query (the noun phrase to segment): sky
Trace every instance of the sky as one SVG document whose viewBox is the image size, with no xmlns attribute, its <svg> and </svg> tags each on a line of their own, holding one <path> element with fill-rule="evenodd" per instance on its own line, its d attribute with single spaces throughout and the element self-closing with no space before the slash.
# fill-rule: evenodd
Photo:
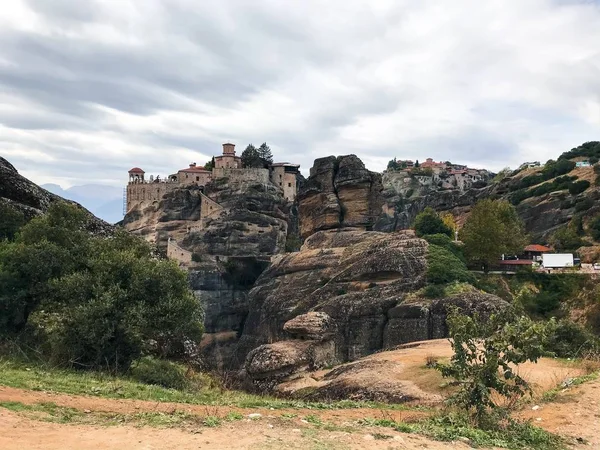
<svg viewBox="0 0 600 450">
<path fill-rule="evenodd" d="M 532 160 L 546 160 L 590 140 L 600 140 L 600 2 L 589 0 L 420 0 L 301 0 L 10 0 L 0 8 L 0 153 L 23 174 L 37 183 L 57 183 L 64 187 L 82 184 L 126 184 L 128 170 L 136 165 L 153 175 L 173 173 L 193 162 L 204 164 L 227 140 L 237 144 L 238 155 L 248 144 L 269 143 L 277 160 L 300 163 L 306 175 L 315 158 L 331 155 L 357 154 L 370 170 L 383 171 L 391 158 L 446 160 L 494 170 Z"/>
</svg>

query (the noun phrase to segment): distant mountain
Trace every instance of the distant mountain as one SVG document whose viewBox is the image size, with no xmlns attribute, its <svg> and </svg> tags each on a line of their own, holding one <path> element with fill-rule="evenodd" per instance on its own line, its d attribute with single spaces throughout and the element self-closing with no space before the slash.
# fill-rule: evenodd
<svg viewBox="0 0 600 450">
<path fill-rule="evenodd" d="M 54 184 L 46 184 L 41 187 L 55 194 L 67 199 L 77 202 L 89 210 L 96 216 L 110 223 L 116 223 L 123 219 L 123 193 L 122 189 L 114 186 L 94 184 L 75 186 L 65 189 L 58 185 Z"/>
</svg>

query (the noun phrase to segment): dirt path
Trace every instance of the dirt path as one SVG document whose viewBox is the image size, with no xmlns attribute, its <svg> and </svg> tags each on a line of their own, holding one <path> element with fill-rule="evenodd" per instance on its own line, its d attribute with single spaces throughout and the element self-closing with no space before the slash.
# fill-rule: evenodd
<svg viewBox="0 0 600 450">
<path fill-rule="evenodd" d="M 555 433 L 584 439 L 587 443 L 586 448 L 600 449 L 600 379 L 571 388 L 559 394 L 556 401 L 549 403 L 541 403 L 532 407 L 538 406 L 540 408 L 535 410 L 530 408 L 521 414 L 521 418 L 530 419 L 537 425 L 547 430 Z"/>
<path fill-rule="evenodd" d="M 104 412 L 127 413 L 160 411 L 164 412 L 181 411 L 203 415 L 225 414 L 231 411 L 242 411 L 246 415 L 250 413 L 264 413 L 262 420 L 242 420 L 211 428 L 199 426 L 190 429 L 170 428 L 136 427 L 129 425 L 113 426 L 77 425 L 41 422 L 0 408 L 0 448 L 4 450 L 43 449 L 76 449 L 80 450 L 113 449 L 271 449 L 334 450 L 370 448 L 375 449 L 437 449 L 470 448 L 462 442 L 446 443 L 435 442 L 420 436 L 399 433 L 391 429 L 381 428 L 355 427 L 352 432 L 318 428 L 303 422 L 302 417 L 309 415 L 317 416 L 320 420 L 341 425 L 365 417 L 378 417 L 381 413 L 376 410 L 365 409 L 332 411 L 292 410 L 298 416 L 287 423 L 279 419 L 286 411 L 273 410 L 203 407 L 191 405 L 146 402 L 129 400 L 116 400 L 28 391 L 2 387 L 0 391 L 0 401 L 36 404 L 48 402 L 90 412 Z M 390 417 L 396 420 L 406 420 L 411 412 L 389 411 Z"/>
<path fill-rule="evenodd" d="M 109 412 L 123 414 L 132 414 L 144 412 L 161 412 L 166 413 L 183 412 L 203 417 L 208 416 L 224 417 L 231 412 L 238 412 L 245 415 L 252 413 L 257 413 L 267 417 L 277 418 L 285 415 L 293 414 L 301 418 L 308 415 L 317 415 L 323 421 L 339 424 L 345 422 L 367 418 L 385 418 L 400 422 L 414 421 L 425 416 L 424 412 L 414 411 L 382 410 L 371 408 L 343 409 L 333 410 L 293 409 L 240 408 L 227 406 L 216 406 L 196 405 L 181 403 L 156 402 L 126 399 L 112 399 L 83 396 L 78 396 L 40 391 L 32 391 L 0 386 L 0 401 L 7 402 L 17 402 L 29 405 L 50 402 L 63 407 L 71 407 L 82 411 Z"/>
</svg>

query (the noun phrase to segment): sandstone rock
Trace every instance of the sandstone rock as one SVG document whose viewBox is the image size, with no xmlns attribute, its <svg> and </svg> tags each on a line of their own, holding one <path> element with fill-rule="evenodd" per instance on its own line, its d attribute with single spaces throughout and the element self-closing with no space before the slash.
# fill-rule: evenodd
<svg viewBox="0 0 600 450">
<path fill-rule="evenodd" d="M 331 318 L 326 313 L 320 312 L 308 312 L 308 313 L 300 315 L 285 323 L 283 329 L 293 337 L 297 339 L 316 340 L 316 341 L 329 339 L 333 337 L 336 331 L 336 327 Z"/>
<path fill-rule="evenodd" d="M 300 252 L 275 256 L 270 265 L 260 277 L 249 295 L 249 311 L 240 342 L 238 360 L 242 360 L 251 350 L 262 344 L 289 339 L 289 335 L 284 329 L 285 323 L 309 312 L 327 313 L 338 330 L 333 337 L 337 361 L 354 360 L 382 348 L 384 328 L 388 320 L 387 311 L 398 303 L 403 297 L 403 293 L 423 287 L 425 280 L 427 243 L 409 231 L 390 234 L 343 229 L 317 232 L 308 239 Z"/>
<path fill-rule="evenodd" d="M 75 205 L 82 209 L 81 205 L 69 200 L 64 199 L 47 191 L 19 174 L 15 168 L 5 159 L 0 156 L 0 203 L 7 204 L 23 213 L 28 220 L 46 212 L 53 203 L 61 201 Z M 86 210 L 88 216 L 87 229 L 92 233 L 98 235 L 110 235 L 114 230 L 113 226 L 97 218 L 91 213 Z"/>
<path fill-rule="evenodd" d="M 420 302 L 406 303 L 401 303 L 388 311 L 388 320 L 384 331 L 383 344 L 384 348 L 389 349 L 405 343 L 448 337 L 448 332 L 446 320 L 449 307 L 457 307 L 463 313 L 471 316 L 476 315 L 485 320 L 491 314 L 508 306 L 507 302 L 496 296 L 477 291 L 473 291 L 446 298 L 434 300 L 424 300 Z"/>
<path fill-rule="evenodd" d="M 310 341 L 295 340 L 293 341 L 284 341 L 263 345 L 251 351 L 248 355 L 245 365 L 245 374 L 253 389 L 257 389 L 261 391 L 272 390 L 277 384 L 290 375 L 319 368 L 333 361 L 333 344 Z"/>
<path fill-rule="evenodd" d="M 310 176 L 298 195 L 299 207 L 300 233 L 305 238 L 317 231 L 345 227 L 357 227 L 370 230 L 381 213 L 381 208 L 383 204 L 381 178 L 379 174 L 368 171 L 360 159 L 354 155 L 336 157 L 332 156 L 315 160 Z"/>
</svg>

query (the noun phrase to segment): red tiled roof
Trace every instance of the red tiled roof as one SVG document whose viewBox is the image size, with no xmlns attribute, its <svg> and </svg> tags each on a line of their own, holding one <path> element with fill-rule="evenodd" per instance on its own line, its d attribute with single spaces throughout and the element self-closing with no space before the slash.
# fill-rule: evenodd
<svg viewBox="0 0 600 450">
<path fill-rule="evenodd" d="M 524 251 L 529 252 L 547 252 L 552 251 L 552 249 L 542 245 L 537 244 L 533 244 L 526 247 L 525 247 Z"/>
<path fill-rule="evenodd" d="M 211 171 L 206 170 L 204 167 L 200 166 L 196 167 L 193 167 L 179 170 L 179 172 L 196 173 L 211 173 Z"/>
<path fill-rule="evenodd" d="M 129 169 L 129 173 L 145 173 L 142 169 L 138 167 L 135 167 L 130 170 Z"/>
<path fill-rule="evenodd" d="M 534 261 L 530 260 L 503 260 L 498 262 L 502 265 L 532 265 Z"/>
</svg>

